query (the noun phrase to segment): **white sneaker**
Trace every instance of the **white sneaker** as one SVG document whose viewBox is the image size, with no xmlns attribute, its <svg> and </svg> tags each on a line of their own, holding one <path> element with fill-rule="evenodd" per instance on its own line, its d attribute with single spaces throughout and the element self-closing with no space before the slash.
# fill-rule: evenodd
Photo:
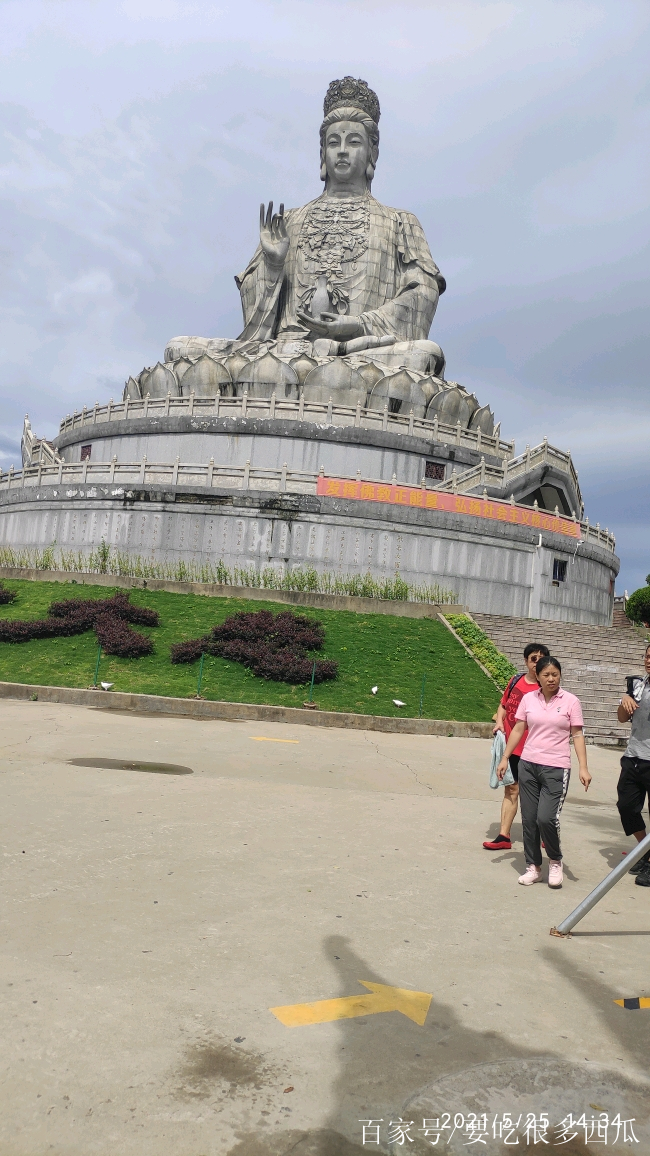
<svg viewBox="0 0 650 1156">
<path fill-rule="evenodd" d="M 540 881 L 542 876 L 541 868 L 533 864 L 529 864 L 526 869 L 525 873 L 520 876 L 518 880 L 519 884 L 526 886 L 533 884 Z"/>
<path fill-rule="evenodd" d="M 563 874 L 562 861 L 549 861 L 548 886 L 552 888 L 561 888 L 563 883 Z"/>
</svg>

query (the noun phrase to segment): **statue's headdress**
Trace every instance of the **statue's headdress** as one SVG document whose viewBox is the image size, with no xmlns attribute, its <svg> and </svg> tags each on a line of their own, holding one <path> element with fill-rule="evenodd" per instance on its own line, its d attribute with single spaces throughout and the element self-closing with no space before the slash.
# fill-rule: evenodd
<svg viewBox="0 0 650 1156">
<path fill-rule="evenodd" d="M 377 96 L 369 87 L 366 81 L 348 76 L 340 80 L 335 80 L 330 83 L 324 101 L 324 119 L 320 128 L 321 151 L 321 180 L 327 181 L 327 170 L 325 160 L 325 141 L 328 126 L 342 119 L 354 120 L 362 123 L 367 133 L 371 148 L 366 174 L 369 189 L 373 178 L 379 150 L 379 137 L 378 122 L 380 115 L 380 108 Z"/>
<path fill-rule="evenodd" d="M 367 114 L 374 123 L 378 123 L 380 116 L 380 105 L 376 94 L 368 85 L 366 81 L 347 76 L 340 80 L 335 80 L 330 83 L 324 100 L 324 114 L 325 118 L 332 110 L 338 107 L 357 107 Z"/>
</svg>

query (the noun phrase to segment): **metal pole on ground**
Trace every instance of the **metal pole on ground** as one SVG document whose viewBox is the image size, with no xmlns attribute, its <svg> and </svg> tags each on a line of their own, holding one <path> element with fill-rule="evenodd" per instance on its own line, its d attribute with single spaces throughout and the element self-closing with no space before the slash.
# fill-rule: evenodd
<svg viewBox="0 0 650 1156">
<path fill-rule="evenodd" d="M 314 682 L 315 676 L 316 662 L 314 660 L 312 668 L 310 688 L 308 702 L 312 702 Z"/>
<path fill-rule="evenodd" d="M 97 688 L 97 683 L 102 649 L 100 644 L 98 647 L 96 663 L 95 667 L 94 680 L 93 686 Z"/>
<path fill-rule="evenodd" d="M 643 840 L 638 843 L 636 847 L 625 856 L 622 860 L 574 910 L 556 927 L 551 928 L 551 935 L 562 937 L 568 935 L 573 928 L 630 869 L 646 852 L 650 851 L 650 834 L 647 834 Z"/>
<path fill-rule="evenodd" d="M 204 664 L 205 654 L 206 653 L 202 652 L 200 662 L 199 672 L 197 684 L 197 690 L 196 697 L 199 698 L 200 696 Z"/>
<path fill-rule="evenodd" d="M 423 710 L 423 703 L 424 695 L 426 680 L 426 673 L 424 673 L 422 679 L 421 692 L 420 696 L 419 709 L 419 718 L 422 718 Z"/>
</svg>

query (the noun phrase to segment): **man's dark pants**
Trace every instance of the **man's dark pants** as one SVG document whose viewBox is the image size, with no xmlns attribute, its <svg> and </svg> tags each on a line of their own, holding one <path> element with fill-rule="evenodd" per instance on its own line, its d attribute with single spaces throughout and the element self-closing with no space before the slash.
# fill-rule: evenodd
<svg viewBox="0 0 650 1156">
<path fill-rule="evenodd" d="M 650 761 L 625 755 L 621 759 L 621 772 L 617 786 L 618 796 L 617 806 L 625 834 L 632 835 L 645 831 L 646 827 L 642 814 L 642 810 L 647 795 L 650 795 Z"/>
</svg>

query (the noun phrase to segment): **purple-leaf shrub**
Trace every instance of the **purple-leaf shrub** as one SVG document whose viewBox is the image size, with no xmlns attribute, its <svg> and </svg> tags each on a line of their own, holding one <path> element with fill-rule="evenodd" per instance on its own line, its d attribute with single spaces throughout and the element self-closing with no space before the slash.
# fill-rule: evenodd
<svg viewBox="0 0 650 1156">
<path fill-rule="evenodd" d="M 160 624 L 157 611 L 131 605 L 127 594 L 119 593 L 108 599 L 74 599 L 51 603 L 46 620 L 12 621 L 0 620 L 0 641 L 19 643 L 41 638 L 79 635 L 93 628 L 105 653 L 122 657 L 139 657 L 153 652 L 153 641 L 146 636 L 130 629 L 129 623 L 154 626 Z"/>
<path fill-rule="evenodd" d="M 171 648 L 171 663 L 188 663 L 196 661 L 202 653 L 213 655 L 241 663 L 262 678 L 293 683 L 310 682 L 314 660 L 306 652 L 321 649 L 326 638 L 322 623 L 284 611 L 275 616 L 268 609 L 253 613 L 242 612 L 231 616 L 204 637 L 175 644 Z M 318 682 L 336 678 L 339 664 L 329 660 L 317 660 L 313 681 Z"/>
<path fill-rule="evenodd" d="M 16 592 L 8 589 L 0 582 L 0 605 L 8 604 L 16 600 L 17 596 Z"/>
</svg>

